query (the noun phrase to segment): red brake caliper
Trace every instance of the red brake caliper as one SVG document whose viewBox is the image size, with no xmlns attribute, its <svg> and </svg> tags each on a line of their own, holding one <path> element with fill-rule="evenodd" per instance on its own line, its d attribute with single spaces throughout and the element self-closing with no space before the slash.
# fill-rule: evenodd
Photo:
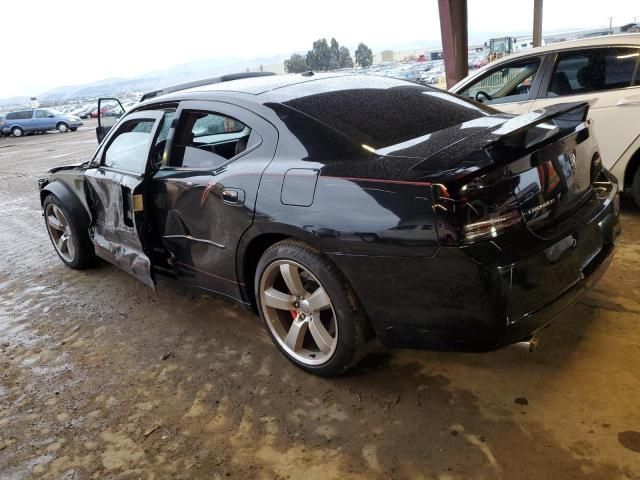
<svg viewBox="0 0 640 480">
<path fill-rule="evenodd" d="M 290 314 L 291 314 L 293 320 L 295 320 L 297 318 L 298 314 L 299 313 L 295 310 L 290 310 Z"/>
</svg>

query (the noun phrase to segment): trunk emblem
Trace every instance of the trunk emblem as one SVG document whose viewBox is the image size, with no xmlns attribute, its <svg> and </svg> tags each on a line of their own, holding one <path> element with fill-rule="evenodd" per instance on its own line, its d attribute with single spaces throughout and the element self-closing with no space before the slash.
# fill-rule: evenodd
<svg viewBox="0 0 640 480">
<path fill-rule="evenodd" d="M 549 200 L 526 211 L 524 215 L 532 215 L 549 206 L 553 204 L 556 200 L 557 199 L 553 198 Z"/>
</svg>

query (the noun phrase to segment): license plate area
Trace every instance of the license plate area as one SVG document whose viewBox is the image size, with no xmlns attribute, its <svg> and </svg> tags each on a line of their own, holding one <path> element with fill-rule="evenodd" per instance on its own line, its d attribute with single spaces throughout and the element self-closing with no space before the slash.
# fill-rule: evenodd
<svg viewBox="0 0 640 480">
<path fill-rule="evenodd" d="M 572 235 L 568 235 L 536 255 L 515 264 L 513 268 L 508 311 L 511 318 L 517 319 L 550 303 L 585 278 L 584 271 L 602 250 L 603 246 L 602 236 L 597 228 L 590 226 Z"/>
</svg>

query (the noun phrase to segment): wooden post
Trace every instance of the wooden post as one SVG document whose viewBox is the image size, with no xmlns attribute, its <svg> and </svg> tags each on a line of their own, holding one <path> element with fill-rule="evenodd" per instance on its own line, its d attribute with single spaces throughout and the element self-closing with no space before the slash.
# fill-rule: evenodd
<svg viewBox="0 0 640 480">
<path fill-rule="evenodd" d="M 467 19 L 467 0 L 438 0 L 441 32 L 446 79 L 447 88 L 449 88 L 468 75 L 468 42 Z"/>
</svg>

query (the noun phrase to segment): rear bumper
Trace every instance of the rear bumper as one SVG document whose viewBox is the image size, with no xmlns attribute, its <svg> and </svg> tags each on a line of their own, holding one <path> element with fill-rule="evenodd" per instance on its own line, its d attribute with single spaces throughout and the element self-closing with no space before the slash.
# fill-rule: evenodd
<svg viewBox="0 0 640 480">
<path fill-rule="evenodd" d="M 393 347 L 478 351 L 489 350 L 525 339 L 548 324 L 561 312 L 576 302 L 605 272 L 613 257 L 616 237 L 620 230 L 618 219 L 617 190 L 615 186 L 607 198 L 597 200 L 598 206 L 589 217 L 571 232 L 552 242 L 539 241 L 540 247 L 527 256 L 504 264 L 490 265 L 479 262 L 468 250 L 452 247 L 441 247 L 431 258 L 365 257 L 333 254 L 332 258 L 351 282 L 378 336 L 384 344 Z"/>
</svg>

